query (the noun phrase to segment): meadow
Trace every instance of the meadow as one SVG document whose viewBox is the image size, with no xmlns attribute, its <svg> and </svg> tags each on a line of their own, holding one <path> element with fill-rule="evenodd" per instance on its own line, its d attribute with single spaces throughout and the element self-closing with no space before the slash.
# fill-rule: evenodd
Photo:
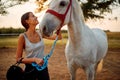
<svg viewBox="0 0 120 80">
<path fill-rule="evenodd" d="M 109 48 L 106 56 L 104 60 L 104 64 L 103 67 L 102 72 L 97 74 L 95 80 L 120 80 L 120 75 L 119 77 L 120 71 L 120 57 L 119 59 L 120 53 L 120 32 L 106 32 L 106 33 L 108 37 L 108 42 Z M 67 65 L 64 51 L 68 36 L 66 31 L 63 31 L 62 33 L 63 39 L 58 41 L 54 51 L 54 53 L 50 59 L 49 58 L 48 70 L 49 68 L 50 79 L 53 80 L 70 80 L 70 77 L 69 72 L 67 68 Z M 7 70 L 11 65 L 15 63 L 15 54 L 17 45 L 18 35 L 13 36 L 2 36 L 1 34 L 0 39 L 0 80 L 6 80 L 6 74 Z M 50 51 L 53 40 L 48 40 L 44 39 L 45 45 L 45 53 L 48 53 Z M 85 75 L 83 71 L 84 70 L 79 69 L 76 74 L 77 78 L 76 80 L 86 80 Z M 23 68 L 23 65 L 22 66 Z"/>
<path fill-rule="evenodd" d="M 14 36 L 0 36 L 0 48 L 13 48 L 17 47 L 17 45 L 18 35 Z M 120 48 L 120 32 L 106 32 L 106 33 L 108 37 L 108 42 L 109 48 Z M 58 41 L 57 43 L 58 45 L 62 45 L 66 44 L 68 36 L 67 35 L 67 31 L 63 31 L 62 34 L 62 38 L 63 36 L 62 40 Z M 53 40 L 48 40 L 44 39 L 45 44 L 47 45 L 51 45 L 53 42 Z"/>
</svg>

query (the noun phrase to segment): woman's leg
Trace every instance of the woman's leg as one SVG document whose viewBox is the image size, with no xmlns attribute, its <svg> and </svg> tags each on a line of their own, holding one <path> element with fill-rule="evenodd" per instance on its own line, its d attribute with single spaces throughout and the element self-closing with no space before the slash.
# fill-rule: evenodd
<svg viewBox="0 0 120 80">
<path fill-rule="evenodd" d="M 35 68 L 31 65 L 30 64 L 26 64 L 25 72 L 24 77 L 25 75 L 25 80 L 36 80 L 36 79 L 37 75 L 36 77 L 37 72 Z"/>
</svg>

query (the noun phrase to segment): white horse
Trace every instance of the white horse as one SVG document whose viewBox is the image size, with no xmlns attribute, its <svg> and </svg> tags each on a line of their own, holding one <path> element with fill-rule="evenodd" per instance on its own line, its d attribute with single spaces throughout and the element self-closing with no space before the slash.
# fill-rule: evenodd
<svg viewBox="0 0 120 80">
<path fill-rule="evenodd" d="M 71 75 L 71 80 L 75 80 L 75 76 L 76 70 L 80 67 L 86 72 L 87 80 L 94 80 L 96 69 L 99 63 L 102 62 L 102 61 L 105 56 L 107 52 L 108 47 L 107 38 L 106 34 L 102 30 L 98 29 L 91 29 L 87 26 L 85 24 L 83 15 L 82 10 L 77 0 L 52 0 L 49 5 L 49 7 L 45 14 L 41 23 L 40 22 L 40 27 L 42 27 L 42 29 L 41 29 L 44 35 L 49 36 L 53 33 L 54 30 L 60 30 L 61 27 L 66 24 L 68 25 L 68 41 L 66 46 L 65 53 L 67 61 L 67 65 Z"/>
</svg>

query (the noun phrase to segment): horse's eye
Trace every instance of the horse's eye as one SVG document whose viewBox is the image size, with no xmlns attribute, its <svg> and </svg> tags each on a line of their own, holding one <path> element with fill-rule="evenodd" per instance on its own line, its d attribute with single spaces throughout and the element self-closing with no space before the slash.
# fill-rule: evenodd
<svg viewBox="0 0 120 80">
<path fill-rule="evenodd" d="M 66 2 L 65 1 L 61 1 L 60 4 L 60 6 L 64 7 L 66 4 Z"/>
</svg>

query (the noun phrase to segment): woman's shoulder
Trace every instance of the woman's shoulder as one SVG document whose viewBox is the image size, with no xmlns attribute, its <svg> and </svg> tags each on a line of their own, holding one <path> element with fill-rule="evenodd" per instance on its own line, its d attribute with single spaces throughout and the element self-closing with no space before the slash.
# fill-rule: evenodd
<svg viewBox="0 0 120 80">
<path fill-rule="evenodd" d="M 24 47 L 22 48 L 25 48 L 25 41 L 23 33 L 21 33 L 20 35 L 19 33 L 18 42 L 19 47 L 20 45 Z"/>
<path fill-rule="evenodd" d="M 19 35 L 18 39 L 23 40 L 24 40 L 24 33 L 23 33 L 19 34 Z"/>
</svg>

